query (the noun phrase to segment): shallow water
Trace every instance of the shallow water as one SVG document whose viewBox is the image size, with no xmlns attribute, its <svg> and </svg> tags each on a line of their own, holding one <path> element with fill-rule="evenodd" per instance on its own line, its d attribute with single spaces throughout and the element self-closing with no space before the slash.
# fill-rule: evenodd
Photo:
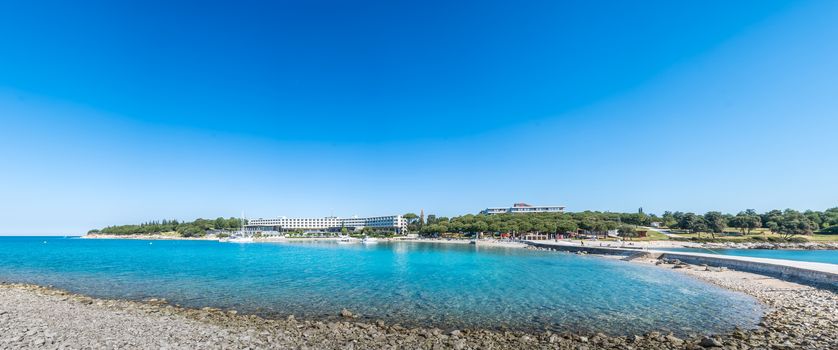
<svg viewBox="0 0 838 350">
<path fill-rule="evenodd" d="M 695 248 L 664 248 L 659 250 L 678 252 L 691 252 L 752 257 L 764 258 L 781 259 L 812 262 L 838 264 L 838 250 L 789 250 L 767 249 L 717 249 Z"/>
<path fill-rule="evenodd" d="M 537 331 L 548 329 L 556 331 L 601 332 L 615 335 L 668 329 L 678 334 L 720 332 L 736 327 L 754 327 L 763 309 L 752 297 L 728 291 L 687 277 L 673 271 L 603 258 L 509 248 L 492 248 L 469 245 L 419 243 L 380 243 L 376 245 L 321 243 L 236 244 L 207 241 L 94 240 L 39 237 L 0 237 L 0 280 L 49 285 L 97 297 L 139 299 L 158 296 L 180 305 L 195 307 L 212 306 L 277 317 L 290 314 L 313 318 L 334 317 L 343 307 L 367 317 L 410 326 L 433 326 L 443 328 L 483 328 Z"/>
</svg>

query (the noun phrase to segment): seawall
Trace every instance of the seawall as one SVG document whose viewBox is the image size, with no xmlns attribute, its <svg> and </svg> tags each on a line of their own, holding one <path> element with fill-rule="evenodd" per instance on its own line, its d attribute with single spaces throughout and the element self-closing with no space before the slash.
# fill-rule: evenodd
<svg viewBox="0 0 838 350">
<path fill-rule="evenodd" d="M 709 266 L 721 267 L 768 276 L 784 280 L 838 291 L 838 265 L 833 264 L 749 257 L 685 252 L 668 252 L 660 250 L 615 248 L 588 246 L 569 245 L 560 243 L 532 241 L 526 243 L 535 247 L 561 251 L 576 252 L 586 252 L 592 254 L 631 256 L 640 253 L 647 253 L 652 257 L 671 259 L 677 259 L 686 263 L 698 265 L 705 264 Z"/>
</svg>

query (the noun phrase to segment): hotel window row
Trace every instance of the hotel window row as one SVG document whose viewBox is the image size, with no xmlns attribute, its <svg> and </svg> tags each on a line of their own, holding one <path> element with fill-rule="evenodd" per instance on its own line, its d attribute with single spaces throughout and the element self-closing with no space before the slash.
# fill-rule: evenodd
<svg viewBox="0 0 838 350">
<path fill-rule="evenodd" d="M 339 218 L 335 217 L 315 218 L 287 218 L 283 217 L 275 219 L 253 219 L 249 221 L 245 228 L 248 231 L 287 231 L 299 229 L 306 230 L 339 230 L 344 227 L 348 229 L 357 230 L 367 227 L 384 228 L 392 228 L 397 232 L 403 232 L 407 225 L 407 220 L 400 215 L 395 215 L 391 216 L 386 216 L 363 218 Z"/>
</svg>

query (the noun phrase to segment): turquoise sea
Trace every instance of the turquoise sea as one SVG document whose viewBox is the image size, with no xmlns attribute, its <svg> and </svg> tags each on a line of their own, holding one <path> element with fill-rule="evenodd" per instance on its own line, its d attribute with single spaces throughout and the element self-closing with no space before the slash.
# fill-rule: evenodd
<svg viewBox="0 0 838 350">
<path fill-rule="evenodd" d="M 727 255 L 766 258 L 813 262 L 838 264 L 838 250 L 786 250 L 764 249 L 716 249 L 694 248 L 667 248 L 659 250 L 678 252 L 690 252 Z"/>
<path fill-rule="evenodd" d="M 334 318 L 344 307 L 367 318 L 410 326 L 433 326 L 445 329 L 478 327 L 532 331 L 602 332 L 615 335 L 666 329 L 678 334 L 720 332 L 736 327 L 755 327 L 763 309 L 753 298 L 697 281 L 670 270 L 597 257 L 521 249 L 477 247 L 468 245 L 399 242 L 373 245 L 324 243 L 266 243 L 242 244 L 194 241 L 92 240 L 73 238 L 37 237 L 0 237 L 0 280 L 48 285 L 97 297 L 136 299 L 163 297 L 173 303 L 193 307 L 212 306 L 270 317 Z"/>
</svg>

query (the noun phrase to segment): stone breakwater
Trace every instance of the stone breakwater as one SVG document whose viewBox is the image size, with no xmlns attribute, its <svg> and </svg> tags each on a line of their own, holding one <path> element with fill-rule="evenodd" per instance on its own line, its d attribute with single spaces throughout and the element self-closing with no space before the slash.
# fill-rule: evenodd
<svg viewBox="0 0 838 350">
<path fill-rule="evenodd" d="M 336 310 L 337 321 L 296 320 L 292 315 L 285 319 L 273 320 L 210 308 L 190 309 L 168 304 L 162 300 L 133 301 L 96 299 L 46 287 L 18 284 L 0 284 L 0 348 L 24 349 L 61 348 L 117 348 L 136 349 L 159 348 L 180 349 L 213 348 L 376 349 L 709 349 L 838 349 L 838 294 L 752 274 L 648 259 L 635 259 L 632 263 L 649 263 L 650 268 L 675 268 L 684 273 L 724 287 L 753 295 L 770 308 L 757 329 L 738 329 L 728 333 L 708 336 L 696 335 L 680 338 L 673 335 L 654 332 L 640 335 L 615 337 L 600 334 L 552 333 L 530 333 L 481 330 L 457 330 L 446 332 L 431 328 L 409 328 L 382 322 L 361 322 L 351 310 Z"/>
<path fill-rule="evenodd" d="M 838 250 L 838 242 L 818 242 L 796 243 L 784 243 L 762 242 L 726 242 L 724 243 L 706 243 L 702 244 L 702 248 L 719 249 L 781 249 L 804 250 Z"/>
</svg>

